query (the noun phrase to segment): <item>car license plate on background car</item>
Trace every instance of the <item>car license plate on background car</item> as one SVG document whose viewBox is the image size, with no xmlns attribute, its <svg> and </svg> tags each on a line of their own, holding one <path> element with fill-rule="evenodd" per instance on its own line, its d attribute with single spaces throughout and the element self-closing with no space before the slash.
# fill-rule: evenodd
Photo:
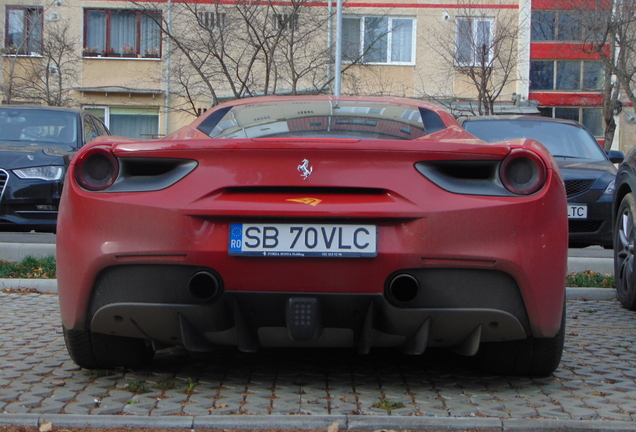
<svg viewBox="0 0 636 432">
<path fill-rule="evenodd" d="M 568 218 L 571 219 L 587 219 L 587 205 L 585 204 L 568 204 Z"/>
<path fill-rule="evenodd" d="M 241 256 L 297 257 L 377 257 L 377 227 L 373 225 L 306 224 L 261 224 L 235 223 L 230 225 L 229 242 L 228 251 L 230 255 Z"/>
</svg>

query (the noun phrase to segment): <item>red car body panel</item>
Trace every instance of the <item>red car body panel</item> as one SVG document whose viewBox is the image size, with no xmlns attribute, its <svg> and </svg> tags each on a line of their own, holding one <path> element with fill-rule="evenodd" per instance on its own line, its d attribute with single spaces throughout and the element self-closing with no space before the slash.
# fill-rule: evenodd
<svg viewBox="0 0 636 432">
<path fill-rule="evenodd" d="M 212 139 L 195 128 L 205 119 L 201 118 L 161 141 L 137 142 L 103 138 L 82 149 L 82 154 L 97 146 L 110 149 L 117 158 L 172 158 L 197 161 L 197 168 L 171 186 L 156 191 L 103 193 L 84 190 L 73 180 L 78 158 L 71 162 L 58 220 L 57 260 L 61 319 L 66 330 L 84 329 L 90 326 L 88 312 L 96 281 L 105 268 L 140 264 L 201 266 L 215 269 L 222 276 L 225 293 L 253 292 L 276 293 L 383 294 L 389 275 L 401 269 L 473 269 L 496 270 L 511 276 L 519 287 L 529 320 L 532 337 L 552 338 L 561 327 L 567 259 L 567 232 L 566 199 L 561 178 L 551 157 L 541 144 L 528 139 L 487 145 L 462 130 L 450 115 L 430 104 L 420 102 L 421 106 L 437 111 L 448 128 L 413 141 L 311 138 Z M 377 224 L 378 255 L 374 258 L 298 258 L 229 256 L 228 251 L 229 224 L 257 220 L 280 222 L 340 222 Z M 539 155 L 547 168 L 546 184 L 537 192 L 528 196 L 500 196 L 466 195 L 450 192 L 428 180 L 413 167 L 421 161 L 503 160 L 514 147 L 528 149 Z M 313 174 L 304 180 L 296 168 L 304 158 L 312 162 Z M 266 98 L 265 102 L 277 103 L 281 98 Z M 234 102 L 246 105 L 253 100 Z"/>
</svg>

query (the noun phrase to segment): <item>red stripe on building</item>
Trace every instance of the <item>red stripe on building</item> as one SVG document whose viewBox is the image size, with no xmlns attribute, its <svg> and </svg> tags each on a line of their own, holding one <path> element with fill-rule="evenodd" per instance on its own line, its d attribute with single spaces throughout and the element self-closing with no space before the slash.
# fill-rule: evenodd
<svg viewBox="0 0 636 432">
<path fill-rule="evenodd" d="M 553 10 L 573 10 L 584 9 L 588 10 L 603 9 L 609 9 L 611 6 L 611 0 L 532 0 L 532 9 Z"/>
<path fill-rule="evenodd" d="M 555 107 L 562 106 L 583 106 L 598 107 L 603 103 L 604 95 L 597 93 L 566 93 L 544 92 L 533 92 L 531 91 L 529 95 L 529 99 L 538 101 L 540 106 L 551 106 Z"/>
<path fill-rule="evenodd" d="M 586 60 L 596 60 L 601 58 L 600 54 L 594 51 L 591 44 L 573 43 L 531 43 L 530 48 L 530 59 L 547 59 L 552 60 L 557 59 Z M 609 55 L 609 47 L 605 46 L 606 55 Z"/>
</svg>

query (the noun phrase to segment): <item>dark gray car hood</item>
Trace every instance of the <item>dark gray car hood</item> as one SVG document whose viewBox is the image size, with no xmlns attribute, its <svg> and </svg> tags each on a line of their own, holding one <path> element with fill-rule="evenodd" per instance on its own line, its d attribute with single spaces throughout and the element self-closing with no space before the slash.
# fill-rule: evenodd
<svg viewBox="0 0 636 432">
<path fill-rule="evenodd" d="M 560 158 L 556 157 L 557 164 L 564 180 L 583 179 L 595 179 L 597 180 L 593 186 L 594 189 L 605 189 L 609 183 L 616 177 L 616 167 L 609 160 L 597 161 L 592 161 L 584 159 L 578 159 Z"/>
<path fill-rule="evenodd" d="M 56 165 L 61 165 L 68 166 L 71 159 L 77 151 L 75 147 L 66 146 L 54 147 L 48 146 L 26 145 L 15 145 L 12 143 L 0 142 L 0 168 L 12 169 L 39 166 Z"/>
</svg>

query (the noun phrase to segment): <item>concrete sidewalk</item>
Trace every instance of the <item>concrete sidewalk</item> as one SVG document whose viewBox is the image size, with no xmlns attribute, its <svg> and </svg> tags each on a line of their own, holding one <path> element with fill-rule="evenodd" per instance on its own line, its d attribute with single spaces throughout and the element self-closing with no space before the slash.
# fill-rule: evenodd
<svg viewBox="0 0 636 432">
<path fill-rule="evenodd" d="M 150 427 L 193 430 L 208 429 L 325 429 L 335 422 L 341 430 L 396 430 L 589 431 L 636 431 L 636 373 L 633 369 L 636 353 L 631 344 L 636 337 L 634 313 L 620 307 L 616 301 L 567 301 L 568 327 L 562 364 L 553 375 L 543 378 L 501 376 L 482 373 L 467 359 L 434 349 L 422 356 L 407 356 L 381 348 L 361 357 L 351 350 L 263 349 L 256 353 L 241 353 L 231 347 L 220 347 L 215 352 L 189 354 L 180 349 L 160 352 L 151 366 L 135 371 L 122 369 L 94 373 L 77 367 L 70 359 L 65 349 L 56 297 L 51 295 L 0 293 L 0 425 L 40 426 L 45 420 L 57 428 L 108 427 Z M 375 405 L 381 399 L 403 404 L 390 412 Z M 134 393 L 129 386 L 134 383 L 148 386 L 144 392 Z"/>
</svg>

